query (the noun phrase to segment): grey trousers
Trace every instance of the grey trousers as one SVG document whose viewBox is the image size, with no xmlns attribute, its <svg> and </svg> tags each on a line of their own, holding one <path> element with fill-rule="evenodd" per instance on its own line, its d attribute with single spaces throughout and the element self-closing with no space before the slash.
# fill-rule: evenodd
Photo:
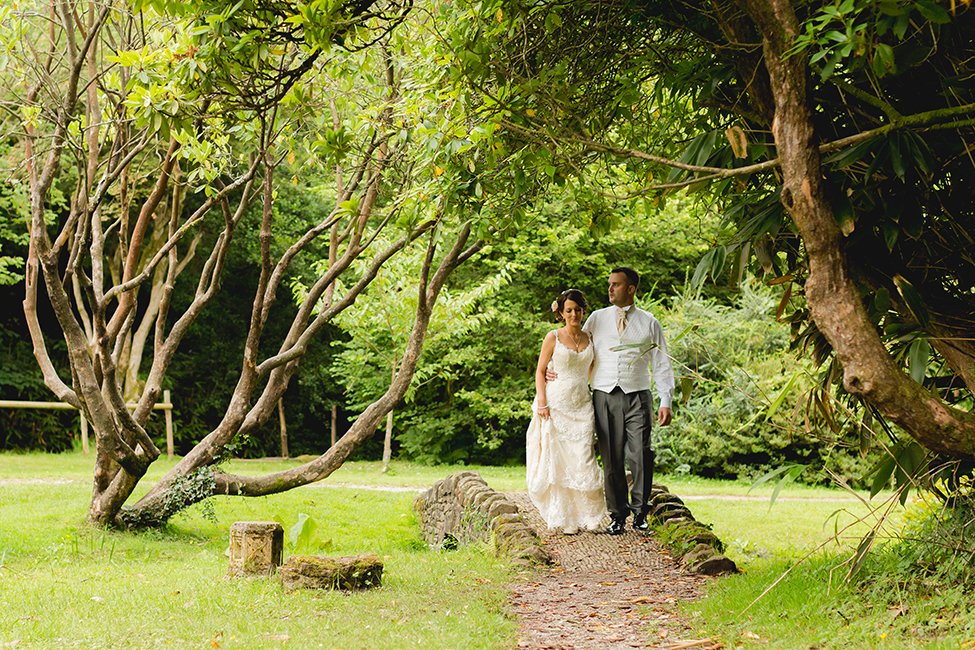
<svg viewBox="0 0 975 650">
<path fill-rule="evenodd" d="M 654 451 L 651 444 L 652 412 L 652 397 L 649 390 L 625 393 L 617 386 L 609 393 L 598 390 L 593 390 L 593 401 L 598 444 L 603 467 L 606 504 L 611 516 L 617 520 L 625 520 L 630 512 L 637 514 L 646 514 L 648 507 L 646 500 L 652 484 L 654 461 Z M 626 477 L 626 466 L 632 472 L 633 486 L 629 494 Z"/>
</svg>

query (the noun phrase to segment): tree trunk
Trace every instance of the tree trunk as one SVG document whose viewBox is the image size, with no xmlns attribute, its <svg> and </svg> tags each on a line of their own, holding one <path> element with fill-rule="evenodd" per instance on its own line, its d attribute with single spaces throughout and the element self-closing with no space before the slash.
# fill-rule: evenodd
<svg viewBox="0 0 975 650">
<path fill-rule="evenodd" d="M 810 98 L 810 73 L 804 56 L 786 55 L 799 31 L 798 21 L 789 0 L 748 0 L 748 7 L 763 36 L 765 58 L 775 102 L 773 133 L 783 172 L 782 202 L 802 237 L 809 261 L 809 276 L 805 284 L 806 299 L 816 325 L 830 343 L 843 367 L 845 387 L 850 393 L 864 398 L 928 449 L 956 456 L 975 457 L 975 416 L 947 406 L 934 394 L 913 381 L 894 363 L 869 318 L 856 287 L 851 279 L 841 231 L 833 215 L 824 184 Z"/>
</svg>

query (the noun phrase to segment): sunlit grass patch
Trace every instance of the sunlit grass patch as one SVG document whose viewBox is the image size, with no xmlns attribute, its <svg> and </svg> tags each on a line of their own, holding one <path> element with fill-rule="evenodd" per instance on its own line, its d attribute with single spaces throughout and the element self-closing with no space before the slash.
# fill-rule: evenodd
<svg viewBox="0 0 975 650">
<path fill-rule="evenodd" d="M 348 488 L 297 490 L 264 498 L 214 498 L 215 521 L 203 517 L 200 508 L 192 508 L 161 530 L 135 534 L 91 528 L 85 523 L 90 485 L 80 482 L 43 484 L 19 482 L 3 484 L 0 508 L 0 647 L 52 648 L 343 648 L 500 648 L 512 646 L 517 626 L 505 615 L 509 566 L 478 545 L 446 553 L 430 552 L 419 538 L 411 510 L 412 492 L 389 492 Z M 302 512 L 315 519 L 322 555 L 349 555 L 369 551 L 379 553 L 385 564 L 382 588 L 361 592 L 301 591 L 287 594 L 275 579 L 226 580 L 228 532 L 233 521 L 281 519 L 288 528 Z"/>
<path fill-rule="evenodd" d="M 712 583 L 701 600 L 683 605 L 682 609 L 703 634 L 729 648 L 747 648 L 836 650 L 854 648 L 963 649 L 975 630 L 975 618 L 971 614 L 971 599 L 955 589 L 928 599 L 907 598 L 892 582 L 882 587 L 886 595 L 861 590 L 862 585 L 844 581 L 848 567 L 846 556 L 820 553 L 798 565 L 784 560 L 757 560 L 741 575 L 723 578 Z"/>
</svg>

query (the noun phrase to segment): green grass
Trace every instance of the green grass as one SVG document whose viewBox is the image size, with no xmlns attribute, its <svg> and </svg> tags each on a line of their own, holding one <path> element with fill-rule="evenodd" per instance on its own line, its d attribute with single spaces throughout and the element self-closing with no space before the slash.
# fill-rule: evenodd
<svg viewBox="0 0 975 650">
<path fill-rule="evenodd" d="M 839 650 L 854 649 L 975 649 L 975 598 L 965 588 L 934 585 L 922 590 L 893 578 L 891 567 L 884 565 L 882 545 L 898 533 L 905 510 L 898 505 L 889 508 L 889 493 L 873 498 L 869 507 L 837 490 L 803 499 L 804 490 L 788 488 L 771 508 L 768 500 L 687 499 L 688 504 L 698 520 L 710 523 L 715 533 L 727 544 L 726 554 L 737 562 L 743 573 L 710 582 L 701 601 L 682 604 L 682 610 L 698 628 L 696 634 L 723 643 L 726 648 Z M 846 577 L 857 546 L 883 512 L 890 511 L 879 531 L 877 550 L 871 552 L 865 573 L 850 583 Z"/>
<path fill-rule="evenodd" d="M 0 454 L 0 547 L 0 648 L 211 648 L 272 649 L 438 648 L 499 650 L 514 647 L 518 624 L 505 613 L 512 568 L 478 547 L 447 553 L 429 552 L 418 536 L 410 505 L 415 492 L 456 471 L 475 469 L 497 490 L 524 490 L 524 467 L 419 466 L 395 461 L 387 474 L 377 462 L 350 462 L 320 484 L 278 495 L 253 499 L 221 497 L 214 501 L 215 524 L 194 508 L 162 531 L 133 534 L 92 529 L 84 523 L 90 492 L 92 458 L 76 454 Z M 817 650 L 857 648 L 921 648 L 973 650 L 975 598 L 961 590 L 930 588 L 921 596 L 885 579 L 882 566 L 857 586 L 845 583 L 846 561 L 876 516 L 852 494 L 820 487 L 788 486 L 770 508 L 771 486 L 750 491 L 750 484 L 664 475 L 658 480 L 684 498 L 696 517 L 712 526 L 744 573 L 711 581 L 702 599 L 682 606 L 699 637 L 709 637 L 729 648 L 813 648 Z M 384 587 L 362 593 L 307 592 L 285 593 L 275 580 L 226 580 L 228 530 L 232 521 L 281 519 L 289 527 L 302 512 L 314 518 L 328 555 L 377 552 L 385 559 Z M 265 474 L 301 461 L 234 461 L 226 468 L 233 473 Z M 143 490 L 172 467 L 172 461 L 154 463 Z M 834 530 L 860 518 L 865 519 L 833 541 Z M 892 527 L 903 514 L 899 506 L 893 509 Z M 890 496 L 883 493 L 872 501 L 874 508 Z"/>
<path fill-rule="evenodd" d="M 0 480 L 21 479 L 0 484 L 0 647 L 55 648 L 386 648 L 495 648 L 513 646 L 517 625 L 505 615 L 510 567 L 480 547 L 445 553 L 430 552 L 419 537 L 410 507 L 414 493 L 343 488 L 294 490 L 289 493 L 254 499 L 215 498 L 216 523 L 202 517 L 198 507 L 179 517 L 164 531 L 134 534 L 93 529 L 85 524 L 91 479 L 82 474 L 90 462 L 71 453 L 65 456 L 4 454 L 0 456 Z M 288 594 L 273 580 L 226 580 L 228 532 L 233 521 L 283 519 L 288 527 L 304 512 L 314 518 L 328 555 L 349 555 L 372 550 L 385 559 L 382 588 L 358 593 L 303 591 Z M 73 479 L 67 483 L 22 482 L 28 478 L 63 478 Z"/>
<path fill-rule="evenodd" d="M 697 633 L 723 643 L 726 648 L 787 649 L 808 648 L 817 650 L 864 649 L 971 649 L 975 623 L 971 613 L 971 598 L 955 588 L 921 598 L 899 592 L 897 585 L 880 579 L 881 584 L 853 586 L 845 581 L 845 557 L 820 553 L 797 567 L 789 562 L 774 560 L 755 565 L 744 575 L 717 580 L 707 590 L 707 597 L 681 607 L 699 627 Z M 771 584 L 791 569 L 787 576 L 766 594 L 761 595 Z"/>
</svg>

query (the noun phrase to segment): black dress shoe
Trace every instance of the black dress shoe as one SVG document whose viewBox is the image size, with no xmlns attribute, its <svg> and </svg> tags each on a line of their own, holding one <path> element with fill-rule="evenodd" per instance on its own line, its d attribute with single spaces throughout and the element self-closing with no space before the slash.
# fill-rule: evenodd
<svg viewBox="0 0 975 650">
<path fill-rule="evenodd" d="M 642 514 L 635 514 L 632 526 L 634 530 L 642 532 L 647 532 L 649 529 L 649 525 L 647 521 L 646 515 Z"/>
<path fill-rule="evenodd" d="M 625 531 L 625 520 L 621 520 L 613 519 L 608 527 L 606 532 L 611 535 L 622 535 Z"/>
</svg>

